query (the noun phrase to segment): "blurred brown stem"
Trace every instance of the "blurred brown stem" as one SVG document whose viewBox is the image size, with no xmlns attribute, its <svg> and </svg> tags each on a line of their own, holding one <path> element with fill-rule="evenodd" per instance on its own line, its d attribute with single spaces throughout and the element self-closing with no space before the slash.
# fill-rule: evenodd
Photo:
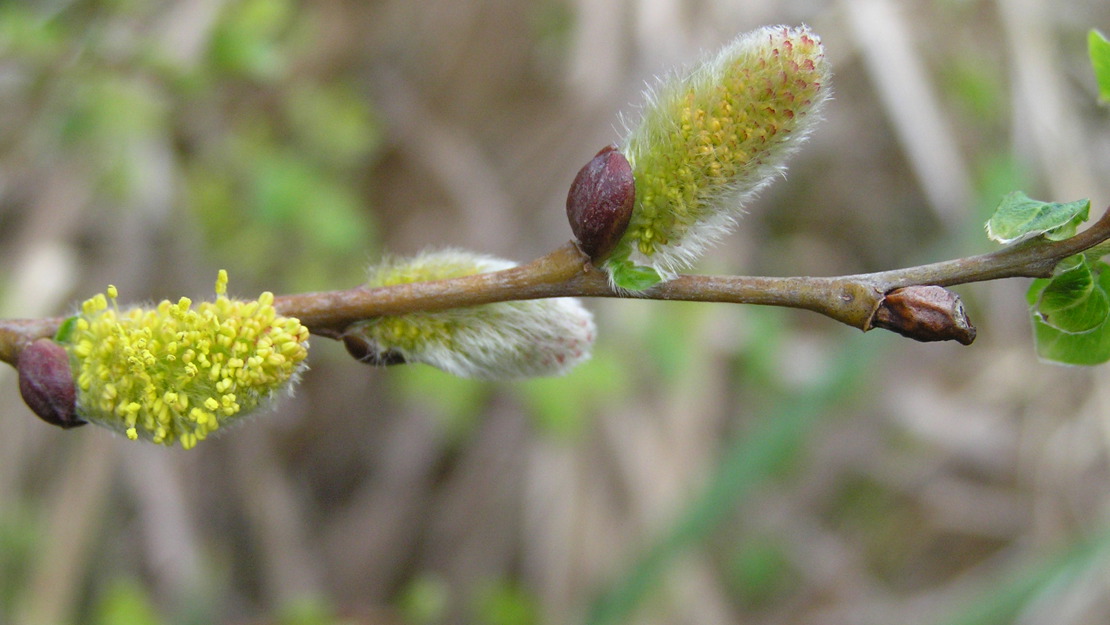
<svg viewBox="0 0 1110 625">
<path fill-rule="evenodd" d="M 790 307 L 814 311 L 861 330 L 884 327 L 920 340 L 941 340 L 929 333 L 918 335 L 914 329 L 890 327 L 889 321 L 876 324 L 876 315 L 889 294 L 898 289 L 928 285 L 943 287 L 972 282 L 1017 277 L 1049 277 L 1059 261 L 1110 240 L 1110 209 L 1095 224 L 1075 236 L 1061 241 L 1036 239 L 982 255 L 881 272 L 834 277 L 773 277 L 682 275 L 641 292 L 628 292 L 612 288 L 605 273 L 597 269 L 573 241 L 528 264 L 500 271 L 451 279 L 374 288 L 360 287 L 345 290 L 286 295 L 275 298 L 275 306 L 281 314 L 298 318 L 313 334 L 339 339 L 350 325 L 374 317 L 465 307 L 503 301 L 578 296 L 737 303 Z M 29 320 L 0 320 L 0 359 L 14 365 L 22 348 L 36 338 L 53 336 L 62 318 Z M 899 312 L 914 315 L 912 306 Z M 938 336 L 969 342 L 943 333 Z M 884 314 L 879 317 L 887 321 L 892 315 Z"/>
</svg>

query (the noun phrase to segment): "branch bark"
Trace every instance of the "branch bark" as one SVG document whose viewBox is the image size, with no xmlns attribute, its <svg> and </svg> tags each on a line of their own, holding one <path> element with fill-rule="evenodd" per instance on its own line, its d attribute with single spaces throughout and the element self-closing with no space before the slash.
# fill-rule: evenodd
<svg viewBox="0 0 1110 625">
<path fill-rule="evenodd" d="M 314 334 L 339 340 L 351 325 L 370 318 L 423 311 L 427 312 L 506 301 L 560 297 L 607 297 L 732 303 L 792 307 L 816 312 L 866 332 L 878 326 L 921 340 L 957 340 L 968 344 L 975 335 L 956 297 L 946 303 L 934 293 L 919 301 L 919 294 L 900 292 L 897 300 L 888 300 L 888 296 L 906 287 L 946 287 L 965 283 L 1017 277 L 1050 277 L 1057 262 L 1110 240 L 1110 208 L 1097 222 L 1073 237 L 1060 241 L 1036 239 L 981 255 L 889 271 L 834 277 L 777 277 L 682 275 L 638 293 L 615 289 L 573 241 L 530 263 L 501 271 L 437 281 L 412 283 L 378 288 L 356 287 L 351 289 L 277 296 L 274 305 L 280 314 L 296 317 Z M 14 365 L 21 350 L 35 339 L 54 336 L 63 318 L 0 320 L 0 359 Z M 924 331 L 916 329 L 925 314 L 931 315 Z"/>
</svg>

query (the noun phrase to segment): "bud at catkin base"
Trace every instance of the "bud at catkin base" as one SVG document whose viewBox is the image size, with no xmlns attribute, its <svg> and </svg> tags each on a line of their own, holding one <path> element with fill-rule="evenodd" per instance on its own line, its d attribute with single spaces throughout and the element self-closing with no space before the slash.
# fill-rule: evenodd
<svg viewBox="0 0 1110 625">
<path fill-rule="evenodd" d="M 22 398 L 35 414 L 48 423 L 66 429 L 83 425 L 87 423 L 76 415 L 76 390 L 67 352 L 62 346 L 50 339 L 38 339 L 23 349 L 19 356 L 17 367 L 19 378 L 19 387 Z"/>
<path fill-rule="evenodd" d="M 569 190 L 566 207 L 569 222 L 580 249 L 596 263 L 604 259 L 617 244 L 627 228 L 634 207 L 635 197 L 635 182 L 629 162 L 614 146 L 607 146 L 579 171 Z"/>
</svg>

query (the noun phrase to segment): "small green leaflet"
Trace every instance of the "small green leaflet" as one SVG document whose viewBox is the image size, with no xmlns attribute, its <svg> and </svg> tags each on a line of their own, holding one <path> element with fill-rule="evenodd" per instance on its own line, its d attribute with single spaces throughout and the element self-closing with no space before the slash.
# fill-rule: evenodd
<svg viewBox="0 0 1110 625">
<path fill-rule="evenodd" d="M 78 319 L 78 315 L 68 317 L 64 320 L 53 338 L 54 341 L 63 344 L 68 343 L 73 332 Z"/>
<path fill-rule="evenodd" d="M 1110 359 L 1110 266 L 1100 261 L 1091 262 L 1087 257 L 1080 255 L 1061 262 L 1056 275 L 1049 279 L 1034 280 L 1027 295 L 1032 321 L 1037 352 L 1042 359 L 1063 364 L 1082 365 L 1102 364 Z"/>
<path fill-rule="evenodd" d="M 1110 41 L 1098 31 L 1092 29 L 1089 33 L 1088 40 L 1089 54 L 1099 91 L 1099 101 L 1104 104 L 1110 103 Z"/>
<path fill-rule="evenodd" d="M 990 239 L 1002 244 L 1008 244 L 1042 235 L 1051 240 L 1062 240 L 1074 235 L 1079 225 L 1089 217 L 1090 201 L 1086 199 L 1067 203 L 1055 203 L 1033 200 L 1020 191 L 1014 191 L 1005 196 L 986 225 L 987 233 Z"/>
<path fill-rule="evenodd" d="M 1063 364 L 1096 365 L 1110 360 L 1110 265 L 1097 260 L 1097 254 L 1082 254 L 1058 262 L 1053 278 L 1034 280 L 1027 294 L 1037 353 L 1042 359 Z M 1090 200 L 1083 200 L 1067 203 L 1051 203 L 1031 199 L 1022 192 L 1016 191 L 1005 196 L 987 224 L 988 237 L 1000 243 L 1007 244 L 1040 236 L 1052 240 L 1061 240 L 1075 235 L 1079 225 L 1089 217 Z"/>
<path fill-rule="evenodd" d="M 654 268 L 635 265 L 629 260 L 620 260 L 613 258 L 605 264 L 610 273 L 613 284 L 618 287 L 632 291 L 640 291 L 645 290 L 663 281 L 662 278 Z"/>
</svg>

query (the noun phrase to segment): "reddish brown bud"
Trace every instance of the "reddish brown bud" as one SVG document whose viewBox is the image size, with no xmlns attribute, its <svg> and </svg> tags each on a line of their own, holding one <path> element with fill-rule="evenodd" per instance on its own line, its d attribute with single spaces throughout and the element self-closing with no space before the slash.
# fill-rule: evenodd
<svg viewBox="0 0 1110 625">
<path fill-rule="evenodd" d="M 22 350 L 19 356 L 17 365 L 20 392 L 26 404 L 42 419 L 48 423 L 66 429 L 83 425 L 87 423 L 76 415 L 76 390 L 70 367 L 69 356 L 63 347 L 50 339 L 38 339 Z"/>
<path fill-rule="evenodd" d="M 403 364 L 407 363 L 404 358 L 399 352 L 388 350 L 382 351 L 371 342 L 361 335 L 353 333 L 349 333 L 342 336 L 343 343 L 349 354 L 358 361 L 375 366 L 385 366 Z"/>
<path fill-rule="evenodd" d="M 624 233 L 630 221 L 635 201 L 635 184 L 631 167 L 624 155 L 613 146 L 607 146 L 579 171 L 569 190 L 567 201 L 567 213 L 571 228 L 582 250 L 595 262 L 602 260 L 612 251 Z"/>
<path fill-rule="evenodd" d="M 971 344 L 976 336 L 976 330 L 968 318 L 963 305 L 958 295 L 938 285 L 902 287 L 887 293 L 872 318 L 872 326 L 887 329 L 922 342 L 953 340 L 965 345 Z"/>
</svg>

